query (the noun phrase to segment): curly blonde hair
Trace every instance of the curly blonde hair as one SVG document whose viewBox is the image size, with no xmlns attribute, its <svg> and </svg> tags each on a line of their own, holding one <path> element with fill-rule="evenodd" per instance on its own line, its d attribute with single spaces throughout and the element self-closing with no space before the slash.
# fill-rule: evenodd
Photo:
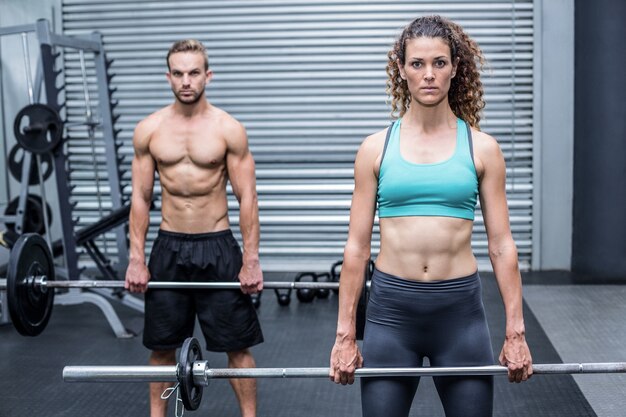
<svg viewBox="0 0 626 417">
<path fill-rule="evenodd" d="M 447 19 L 437 15 L 418 18 L 405 27 L 402 33 L 388 54 L 388 62 L 386 70 L 388 75 L 387 86 L 387 94 L 391 97 L 392 117 L 402 117 L 408 109 L 411 101 L 411 95 L 406 80 L 402 79 L 398 66 L 398 61 L 404 66 L 406 45 L 408 40 L 421 37 L 440 38 L 450 46 L 452 62 L 457 62 L 456 77 L 452 78 L 448 96 L 448 100 L 452 110 L 456 116 L 465 121 L 475 128 L 479 129 L 480 114 L 485 105 L 483 98 L 484 92 L 479 73 L 486 61 L 478 44 L 465 33 L 461 26 Z"/>
</svg>

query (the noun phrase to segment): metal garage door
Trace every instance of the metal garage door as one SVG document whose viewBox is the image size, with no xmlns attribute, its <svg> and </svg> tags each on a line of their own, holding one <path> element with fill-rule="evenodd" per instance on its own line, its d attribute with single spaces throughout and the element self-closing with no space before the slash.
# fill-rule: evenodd
<svg viewBox="0 0 626 417">
<path fill-rule="evenodd" d="M 499 140 L 507 162 L 507 185 L 512 227 L 520 254 L 521 268 L 528 269 L 531 259 L 533 86 L 533 1 L 354 1 L 350 0 L 320 1 L 228 0 L 162 1 L 62 0 L 63 30 L 68 36 L 100 31 L 103 35 L 108 58 L 115 59 L 111 67 L 117 114 L 125 196 L 130 194 L 131 137 L 135 123 L 155 110 L 171 102 L 171 93 L 164 77 L 166 51 L 173 41 L 191 36 L 206 43 L 215 76 L 207 91 L 211 102 L 236 116 L 247 127 L 251 148 L 256 160 L 261 224 L 261 258 L 265 270 L 324 270 L 341 257 L 347 234 L 350 201 L 353 184 L 352 166 L 356 150 L 365 136 L 389 124 L 389 108 L 385 102 L 386 54 L 401 28 L 418 15 L 440 13 L 460 23 L 481 45 L 490 64 L 484 79 L 487 106 L 481 128 Z M 84 221 L 99 217 L 94 204 L 86 204 L 94 197 L 91 165 L 86 163 L 83 174 L 75 167 L 77 214 Z M 71 118 L 80 114 L 82 88 L 77 55 L 65 54 L 68 114 Z M 473 246 L 482 270 L 489 265 L 483 221 L 478 211 Z M 230 199 L 231 223 L 238 233 L 237 201 Z M 73 140 L 70 152 L 89 154 L 78 137 Z M 154 237 L 159 221 L 158 212 L 154 212 L 148 239 Z M 378 226 L 374 228 L 373 254 L 378 251 Z"/>
</svg>

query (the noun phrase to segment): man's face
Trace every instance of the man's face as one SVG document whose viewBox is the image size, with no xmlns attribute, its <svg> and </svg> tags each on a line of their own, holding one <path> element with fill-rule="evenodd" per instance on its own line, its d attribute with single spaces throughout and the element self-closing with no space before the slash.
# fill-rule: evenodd
<svg viewBox="0 0 626 417">
<path fill-rule="evenodd" d="M 194 104 L 204 97 L 204 89 L 209 82 L 212 76 L 212 70 L 204 70 L 204 58 L 201 53 L 191 52 L 180 52 L 170 55 L 169 60 L 170 71 L 166 74 L 172 90 L 176 98 L 180 103 L 189 105 Z"/>
</svg>

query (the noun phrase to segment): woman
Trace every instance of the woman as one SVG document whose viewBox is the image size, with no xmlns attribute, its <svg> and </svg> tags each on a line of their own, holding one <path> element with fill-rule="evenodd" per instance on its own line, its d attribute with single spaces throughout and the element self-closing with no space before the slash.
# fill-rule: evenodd
<svg viewBox="0 0 626 417">
<path fill-rule="evenodd" d="M 499 362 L 509 368 L 509 380 L 519 382 L 532 376 L 532 359 L 526 342 L 522 308 L 522 294 L 516 247 L 511 235 L 505 189 L 505 166 L 503 156 L 495 139 L 479 130 L 480 112 L 484 106 L 479 70 L 485 59 L 476 42 L 467 36 L 459 25 L 439 16 L 417 18 L 407 26 L 388 55 L 388 92 L 392 98 L 393 113 L 398 112 L 400 117 L 391 127 L 367 137 L 358 151 L 355 163 L 355 185 L 352 202 L 349 233 L 341 276 L 337 334 L 330 361 L 330 377 L 336 383 L 353 384 L 355 367 L 417 367 L 427 356 L 431 366 L 468 366 L 491 365 L 494 361 L 482 300 L 476 260 L 471 249 L 474 208 L 479 196 L 488 237 L 490 258 L 505 307 L 506 332 Z M 434 381 L 447 416 L 491 416 L 493 406 L 493 376 L 462 376 L 458 377 L 435 377 Z M 420 378 L 363 378 L 361 382 L 363 416 L 407 416 Z M 362 357 L 355 340 L 355 312 L 371 247 L 371 235 L 377 203 L 379 208 L 380 250 L 373 275 L 363 346 Z"/>
</svg>

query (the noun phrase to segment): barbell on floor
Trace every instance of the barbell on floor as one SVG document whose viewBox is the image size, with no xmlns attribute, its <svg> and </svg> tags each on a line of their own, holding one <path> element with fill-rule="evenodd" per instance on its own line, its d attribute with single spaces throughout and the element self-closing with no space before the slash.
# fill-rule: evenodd
<svg viewBox="0 0 626 417">
<path fill-rule="evenodd" d="M 182 400 L 186 409 L 195 410 L 200 406 L 203 388 L 213 379 L 250 378 L 329 378 L 329 368 L 235 368 L 211 369 L 207 360 L 203 360 L 199 342 L 194 338 L 187 338 L 180 351 L 178 364 L 167 366 L 66 366 L 63 370 L 63 381 L 71 382 L 178 382 Z M 360 368 L 355 371 L 355 377 L 410 377 L 433 376 L 464 376 L 507 375 L 508 371 L 507 367 L 496 365 L 483 366 L 397 368 Z M 609 362 L 602 363 L 533 364 L 533 374 L 586 374 L 609 373 L 626 373 L 626 362 Z"/>
<path fill-rule="evenodd" d="M 37 336 L 45 329 L 51 315 L 54 297 L 54 292 L 48 289 L 61 288 L 65 289 L 76 288 L 124 288 L 124 281 L 98 280 L 72 280 L 56 281 L 52 254 L 45 240 L 38 234 L 31 233 L 21 235 L 17 240 L 11 251 L 7 279 L 0 279 L 0 290 L 7 290 L 7 302 L 12 322 L 19 333 L 26 336 Z M 148 282 L 148 289 L 241 289 L 241 284 L 237 282 Z M 339 282 L 295 281 L 270 281 L 263 284 L 265 289 L 294 289 L 298 290 L 329 289 L 339 289 Z M 359 313 L 364 316 L 364 305 Z M 366 287 L 370 286 L 368 280 Z"/>
</svg>

